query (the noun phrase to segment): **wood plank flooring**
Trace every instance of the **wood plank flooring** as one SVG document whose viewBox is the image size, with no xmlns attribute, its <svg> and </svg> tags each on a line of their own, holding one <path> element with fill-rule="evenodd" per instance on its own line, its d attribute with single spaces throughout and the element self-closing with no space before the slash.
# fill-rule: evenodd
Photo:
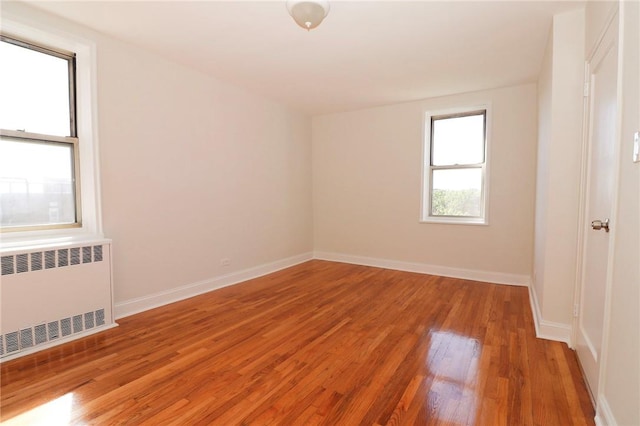
<svg viewBox="0 0 640 426">
<path fill-rule="evenodd" d="M 323 261 L 311 261 L 276 273 L 119 320 L 120 327 L 1 365 L 1 420 L 8 425 L 33 423 L 40 416 L 45 424 L 136 425 L 316 425 L 531 425 L 560 426 L 593 424 L 594 411 L 573 352 L 561 343 L 536 339 L 526 288 L 497 285 Z"/>
</svg>

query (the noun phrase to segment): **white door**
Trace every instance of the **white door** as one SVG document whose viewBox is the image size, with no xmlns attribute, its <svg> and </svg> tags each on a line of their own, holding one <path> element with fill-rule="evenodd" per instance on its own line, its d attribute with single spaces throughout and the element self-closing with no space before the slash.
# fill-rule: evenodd
<svg viewBox="0 0 640 426">
<path fill-rule="evenodd" d="M 604 324 L 606 285 L 608 273 L 610 231 L 607 226 L 615 227 L 615 223 L 608 223 L 612 216 L 615 168 L 617 109 L 617 17 L 606 31 L 605 35 L 588 64 L 589 76 L 588 157 L 587 182 L 585 204 L 585 224 L 583 242 L 583 261 L 576 347 L 577 353 L 593 396 L 597 397 Z"/>
</svg>

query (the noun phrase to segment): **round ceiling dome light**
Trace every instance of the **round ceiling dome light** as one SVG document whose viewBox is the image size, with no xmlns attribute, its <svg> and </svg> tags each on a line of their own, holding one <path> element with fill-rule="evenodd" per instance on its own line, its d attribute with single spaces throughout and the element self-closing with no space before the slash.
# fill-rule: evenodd
<svg viewBox="0 0 640 426">
<path fill-rule="evenodd" d="M 327 15 L 330 8 L 327 0 L 287 0 L 286 5 L 290 14 L 298 25 L 306 30 L 310 30 L 317 27 Z"/>
</svg>

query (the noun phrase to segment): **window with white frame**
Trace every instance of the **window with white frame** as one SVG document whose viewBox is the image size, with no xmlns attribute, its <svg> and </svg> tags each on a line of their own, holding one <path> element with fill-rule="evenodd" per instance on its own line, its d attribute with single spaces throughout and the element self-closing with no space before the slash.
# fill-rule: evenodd
<svg viewBox="0 0 640 426">
<path fill-rule="evenodd" d="M 78 142 L 76 127 L 76 113 L 75 54 L 57 49 L 2 35 L 0 42 L 0 115 L 0 225 L 1 231 L 15 231 L 34 230 L 81 226 L 81 215 Z"/>
<path fill-rule="evenodd" d="M 426 114 L 425 126 L 422 222 L 438 222 L 480 224 L 487 224 L 487 107 Z"/>
</svg>

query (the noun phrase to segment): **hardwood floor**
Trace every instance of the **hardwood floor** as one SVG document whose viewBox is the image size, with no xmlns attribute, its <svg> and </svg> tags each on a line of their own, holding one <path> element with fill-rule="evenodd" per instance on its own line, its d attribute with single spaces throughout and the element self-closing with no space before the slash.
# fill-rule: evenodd
<svg viewBox="0 0 640 426">
<path fill-rule="evenodd" d="M 536 339 L 526 288 L 496 285 L 330 262 L 312 261 L 273 274 L 119 320 L 120 327 L 1 365 L 1 419 L 8 424 L 29 424 L 39 416 L 66 424 L 231 425 L 235 424 L 326 425 L 593 425 L 594 412 L 573 352 L 561 343 Z"/>
</svg>

